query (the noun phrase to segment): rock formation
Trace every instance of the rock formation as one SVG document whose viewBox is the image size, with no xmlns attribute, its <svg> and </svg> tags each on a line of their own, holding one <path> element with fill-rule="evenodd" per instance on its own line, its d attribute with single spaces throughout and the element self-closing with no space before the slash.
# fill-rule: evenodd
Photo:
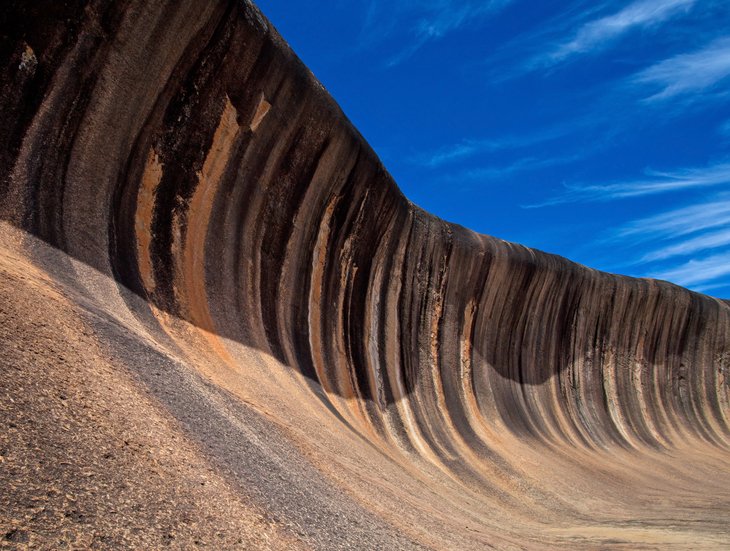
<svg viewBox="0 0 730 551">
<path fill-rule="evenodd" d="M 720 548 L 730 543 L 730 382 L 730 304 L 668 283 L 606 274 L 442 221 L 408 203 L 374 153 L 328 94 L 255 7 L 246 1 L 138 0 L 9 1 L 0 13 L 0 291 L 2 430 L 0 438 L 0 535 L 9 546 L 143 547 L 356 548 Z"/>
</svg>

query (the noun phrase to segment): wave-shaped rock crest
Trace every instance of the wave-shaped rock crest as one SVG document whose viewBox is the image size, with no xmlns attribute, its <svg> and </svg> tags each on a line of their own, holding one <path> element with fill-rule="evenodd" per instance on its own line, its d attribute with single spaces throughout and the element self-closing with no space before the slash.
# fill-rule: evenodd
<svg viewBox="0 0 730 551">
<path fill-rule="evenodd" d="M 252 4 L 238 1 L 11 1 L 0 18 L 2 76 L 0 106 L 3 346 L 7 361 L 0 386 L 7 396 L 26 396 L 2 407 L 9 428 L 0 457 L 6 456 L 0 520 L 8 540 L 54 546 L 65 537 L 81 545 L 149 545 L 223 542 L 224 547 L 390 548 L 657 547 L 719 547 L 730 542 L 729 417 L 730 309 L 728 303 L 663 282 L 611 275 L 438 220 L 407 201 L 373 152 L 324 89 Z M 47 501 L 46 509 L 80 514 L 22 517 L 22 497 Z M 53 449 L 68 449 L 68 468 L 42 460 Z M 20 419 L 55 419 L 51 424 L 22 424 Z M 63 481 L 58 497 L 41 490 Z"/>
</svg>

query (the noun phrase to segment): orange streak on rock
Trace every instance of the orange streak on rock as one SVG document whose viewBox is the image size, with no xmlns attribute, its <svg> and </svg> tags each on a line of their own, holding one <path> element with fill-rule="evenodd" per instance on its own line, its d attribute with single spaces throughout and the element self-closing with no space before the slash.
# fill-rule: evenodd
<svg viewBox="0 0 730 551">
<path fill-rule="evenodd" d="M 235 140 L 240 129 L 237 120 L 237 110 L 226 96 L 225 106 L 213 138 L 212 144 L 199 177 L 199 182 L 189 206 L 182 262 L 183 285 L 185 290 L 185 307 L 189 309 L 191 320 L 215 351 L 233 367 L 235 362 L 218 335 L 208 305 L 206 286 L 206 272 L 205 249 L 211 215 L 219 184 L 226 169 Z"/>
<path fill-rule="evenodd" d="M 256 131 L 259 126 L 268 113 L 271 108 L 271 104 L 267 101 L 263 94 L 262 94 L 258 105 L 255 113 L 252 119 L 250 126 L 251 131 Z"/>
<path fill-rule="evenodd" d="M 155 151 L 151 149 L 149 153 L 138 192 L 137 205 L 135 216 L 135 232 L 137 243 L 137 251 L 139 271 L 145 289 L 148 294 L 154 293 L 155 281 L 150 249 L 151 242 L 153 237 L 151 231 L 156 189 L 162 178 L 163 168 Z"/>
</svg>

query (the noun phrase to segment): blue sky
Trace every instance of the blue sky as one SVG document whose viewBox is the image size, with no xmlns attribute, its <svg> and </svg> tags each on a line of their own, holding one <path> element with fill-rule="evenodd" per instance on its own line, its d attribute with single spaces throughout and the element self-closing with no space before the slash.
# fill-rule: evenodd
<svg viewBox="0 0 730 551">
<path fill-rule="evenodd" d="M 481 232 L 555 253 L 599 269 L 635 276 L 665 279 L 718 297 L 730 298 L 730 3 L 726 0 L 640 0 L 624 2 L 496 0 L 332 0 L 328 2 L 292 2 L 288 0 L 260 0 L 257 4 L 334 97 L 381 158 L 403 191 L 414 203 L 443 218 Z"/>
</svg>

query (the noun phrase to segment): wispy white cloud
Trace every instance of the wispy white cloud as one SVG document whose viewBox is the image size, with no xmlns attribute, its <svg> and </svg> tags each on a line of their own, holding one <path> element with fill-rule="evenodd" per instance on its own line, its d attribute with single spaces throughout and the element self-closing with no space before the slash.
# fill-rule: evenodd
<svg viewBox="0 0 730 551">
<path fill-rule="evenodd" d="M 730 197 L 725 194 L 710 200 L 633 221 L 615 230 L 612 237 L 614 241 L 629 238 L 645 241 L 653 239 L 668 239 L 680 237 L 716 228 L 730 226 Z"/>
<path fill-rule="evenodd" d="M 411 0 L 392 0 L 388 2 L 373 1 L 368 11 L 367 30 L 363 33 L 369 33 L 378 28 L 382 21 L 389 21 L 386 27 L 392 31 L 397 23 L 406 20 L 416 21 L 407 29 L 410 35 L 409 44 L 394 55 L 386 62 L 386 67 L 395 67 L 411 57 L 428 42 L 442 38 L 468 24 L 474 23 L 486 15 L 497 12 L 512 2 L 512 0 L 424 0 L 419 2 Z M 382 29 L 379 33 L 383 38 Z"/>
<path fill-rule="evenodd" d="M 451 162 L 461 160 L 472 156 L 480 152 L 491 152 L 500 149 L 499 142 L 470 140 L 465 140 L 457 144 L 446 146 L 433 153 L 416 155 L 413 159 L 414 163 L 426 166 L 430 168 L 438 167 Z"/>
<path fill-rule="evenodd" d="M 695 95 L 711 89 L 730 76 L 730 35 L 715 40 L 698 51 L 675 56 L 662 61 L 638 73 L 632 80 L 633 84 L 652 88 L 656 91 L 643 101 L 648 102 L 656 102 L 682 95 L 691 94 Z"/>
<path fill-rule="evenodd" d="M 567 164 L 583 158 L 583 155 L 576 154 L 560 157 L 550 157 L 546 158 L 528 157 L 520 159 L 508 165 L 499 167 L 486 167 L 467 170 L 459 174 L 461 178 L 470 180 L 494 178 L 502 177 L 516 173 L 536 170 L 549 167 Z"/>
<path fill-rule="evenodd" d="M 664 172 L 648 170 L 645 178 L 613 183 L 602 185 L 578 185 L 566 184 L 564 193 L 540 203 L 528 206 L 528 208 L 535 208 L 576 202 L 597 201 L 605 201 L 644 196 L 696 188 L 715 186 L 730 183 L 730 162 L 724 162 L 706 167 L 696 168 L 686 168 L 668 172 Z"/>
<path fill-rule="evenodd" d="M 548 53 L 533 61 L 534 67 L 539 65 L 546 66 L 553 65 L 575 55 L 592 52 L 605 47 L 608 43 L 618 38 L 631 30 L 656 26 L 680 14 L 685 13 L 694 5 L 696 0 L 639 0 L 610 15 L 606 16 L 584 23 L 570 39 L 560 44 Z"/>
<path fill-rule="evenodd" d="M 727 286 L 727 282 L 714 284 L 718 280 L 730 274 L 730 193 L 722 192 L 690 205 L 672 209 L 650 216 L 630 221 L 610 230 L 592 245 L 596 248 L 618 247 L 623 251 L 621 267 L 629 267 L 633 275 L 662 279 L 703 292 Z M 712 251 L 716 253 L 702 258 L 702 254 Z M 677 263 L 682 257 L 692 259 Z M 689 171 L 679 171 L 683 176 Z"/>
<path fill-rule="evenodd" d="M 730 284 L 724 281 L 717 283 L 713 283 L 702 285 L 697 286 L 697 285 L 693 286 L 693 290 L 702 293 L 706 293 L 712 290 L 722 288 L 730 288 Z"/>
<path fill-rule="evenodd" d="M 677 267 L 665 271 L 654 273 L 653 277 L 670 281 L 685 286 L 689 286 L 708 283 L 730 274 L 730 251 L 725 252 L 701 259 L 693 259 Z"/>
<path fill-rule="evenodd" d="M 411 162 L 431 168 L 437 167 L 481 154 L 492 153 L 505 150 L 516 150 L 540 144 L 560 138 L 580 128 L 578 124 L 560 126 L 529 134 L 508 136 L 492 139 L 467 139 L 455 144 L 446 146 L 432 152 L 414 156 Z"/>
<path fill-rule="evenodd" d="M 730 274 L 730 194 L 723 193 L 688 206 L 673 209 L 648 217 L 632 221 L 612 230 L 607 238 L 594 243 L 598 247 L 621 247 L 624 256 L 636 254 L 635 260 L 622 263 L 624 267 L 631 266 L 631 272 L 635 275 L 667 280 L 693 289 L 699 292 L 705 292 L 729 285 L 720 279 Z"/>
<path fill-rule="evenodd" d="M 705 234 L 668 246 L 659 249 L 646 254 L 642 257 L 641 261 L 646 263 L 664 260 L 680 256 L 684 256 L 729 245 L 730 245 L 730 229 L 727 228 L 722 230 Z"/>
</svg>

